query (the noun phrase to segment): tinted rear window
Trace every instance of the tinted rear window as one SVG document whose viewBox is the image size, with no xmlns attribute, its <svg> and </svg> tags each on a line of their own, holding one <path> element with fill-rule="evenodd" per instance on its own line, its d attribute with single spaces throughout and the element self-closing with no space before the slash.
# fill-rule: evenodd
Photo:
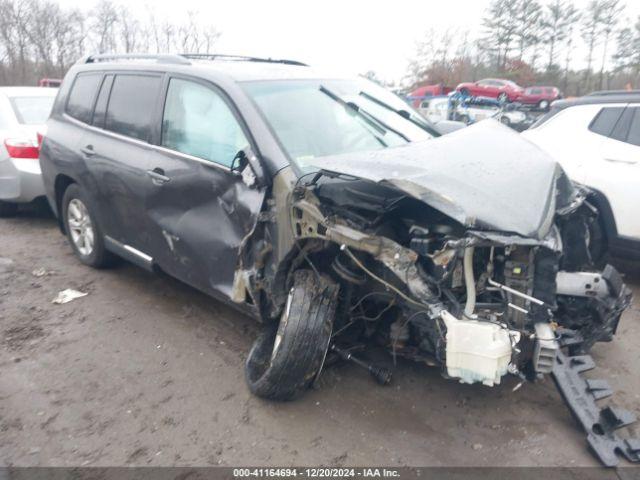
<svg viewBox="0 0 640 480">
<path fill-rule="evenodd" d="M 13 97 L 9 99 L 11 103 L 19 124 L 34 125 L 44 124 L 49 117 L 54 101 L 55 97 L 51 96 L 38 97 L 29 96 L 25 97 Z"/>
<path fill-rule="evenodd" d="M 618 121 L 624 110 L 624 107 L 605 107 L 599 112 L 591 123 L 589 128 L 592 132 L 607 136 L 609 136 Z"/>
<path fill-rule="evenodd" d="M 66 109 L 67 114 L 85 123 L 90 123 L 92 112 L 94 99 L 102 78 L 102 74 L 97 73 L 93 74 L 82 74 L 77 76 L 70 92 Z"/>
<path fill-rule="evenodd" d="M 160 76 L 142 75 L 115 75 L 106 114 L 105 129 L 124 135 L 145 141 L 149 139 L 161 81 Z"/>
</svg>

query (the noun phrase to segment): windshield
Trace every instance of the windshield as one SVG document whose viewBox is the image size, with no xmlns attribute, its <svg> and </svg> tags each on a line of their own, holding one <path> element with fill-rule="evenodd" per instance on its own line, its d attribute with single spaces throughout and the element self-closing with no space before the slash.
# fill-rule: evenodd
<svg viewBox="0 0 640 480">
<path fill-rule="evenodd" d="M 26 96 L 24 97 L 11 97 L 10 100 L 19 123 L 27 125 L 37 125 L 46 123 L 52 109 L 55 98 L 54 96 L 44 96 L 40 97 L 34 96 Z"/>
<path fill-rule="evenodd" d="M 430 134 L 414 122 L 426 123 L 422 117 L 398 97 L 369 81 L 363 80 L 289 80 L 246 82 L 243 86 L 255 102 L 291 160 L 303 170 L 319 157 L 347 153 L 375 150 L 433 138 Z M 367 97 L 380 101 L 394 109 L 405 111 L 410 116 L 410 120 Z"/>
</svg>

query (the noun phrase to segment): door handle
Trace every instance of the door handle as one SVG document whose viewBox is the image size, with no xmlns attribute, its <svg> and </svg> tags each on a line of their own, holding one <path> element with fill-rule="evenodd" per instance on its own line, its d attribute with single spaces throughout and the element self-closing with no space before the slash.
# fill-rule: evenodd
<svg viewBox="0 0 640 480">
<path fill-rule="evenodd" d="M 605 158 L 606 161 L 613 163 L 619 163 L 632 165 L 637 163 L 637 161 L 633 160 L 627 160 L 611 158 Z"/>
<path fill-rule="evenodd" d="M 80 149 L 83 154 L 88 157 L 90 157 L 96 154 L 96 153 L 94 150 L 92 145 L 88 145 Z"/>
<path fill-rule="evenodd" d="M 152 178 L 153 183 L 157 185 L 161 185 L 170 181 L 170 177 L 166 176 L 164 170 L 160 168 L 155 168 L 152 170 L 148 170 L 147 175 Z"/>
</svg>

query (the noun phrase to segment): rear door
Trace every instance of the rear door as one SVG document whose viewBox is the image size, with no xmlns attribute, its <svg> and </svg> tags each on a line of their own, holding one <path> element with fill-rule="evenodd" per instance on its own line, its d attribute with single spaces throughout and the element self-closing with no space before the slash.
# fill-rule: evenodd
<svg viewBox="0 0 640 480">
<path fill-rule="evenodd" d="M 151 234 L 145 208 L 146 198 L 156 186 L 149 172 L 151 146 L 149 142 L 154 119 L 159 111 L 160 97 L 163 76 L 157 73 L 129 72 L 106 74 L 96 104 L 92 120 L 93 126 L 83 139 L 81 150 L 86 159 L 88 169 L 94 179 L 95 191 L 91 192 L 98 200 L 99 215 L 108 245 L 116 243 L 138 257 L 145 258 L 150 247 Z"/>
<path fill-rule="evenodd" d="M 235 108 L 224 92 L 210 83 L 184 77 L 175 76 L 167 80 L 164 107 L 157 148 L 149 156 L 148 168 L 163 174 L 168 180 L 153 190 L 146 199 L 147 215 L 152 225 L 153 239 L 150 253 L 163 270 L 202 290 L 212 293 L 221 293 L 227 297 L 233 297 L 233 286 L 241 242 L 254 229 L 264 196 L 264 190 L 243 181 L 242 177 L 231 170 L 234 158 L 241 149 L 250 154 L 253 149 L 249 134 Z"/>
</svg>

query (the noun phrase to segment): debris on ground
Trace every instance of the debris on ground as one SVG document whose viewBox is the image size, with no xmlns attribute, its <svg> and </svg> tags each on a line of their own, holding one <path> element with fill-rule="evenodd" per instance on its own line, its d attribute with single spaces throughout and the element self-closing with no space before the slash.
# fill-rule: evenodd
<svg viewBox="0 0 640 480">
<path fill-rule="evenodd" d="M 52 302 L 52 303 L 57 304 L 64 304 L 87 295 L 87 293 L 78 291 L 73 289 L 66 289 L 59 292 Z"/>
</svg>

